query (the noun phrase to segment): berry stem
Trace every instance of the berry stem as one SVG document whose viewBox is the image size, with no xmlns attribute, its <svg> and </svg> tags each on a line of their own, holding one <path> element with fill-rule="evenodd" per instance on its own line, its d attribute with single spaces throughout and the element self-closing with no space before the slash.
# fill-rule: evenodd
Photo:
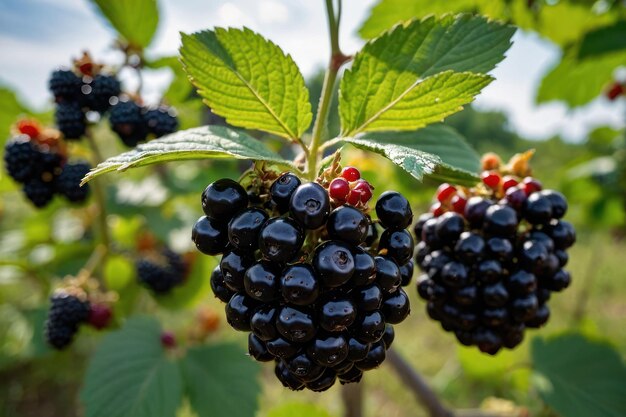
<svg viewBox="0 0 626 417">
<path fill-rule="evenodd" d="M 339 69 L 348 59 L 341 51 L 339 45 L 339 27 L 341 12 L 341 0 L 338 0 L 337 14 L 334 9 L 333 0 L 326 0 L 326 5 L 330 37 L 331 51 L 331 55 L 328 68 L 325 74 L 323 85 L 314 125 L 311 142 L 309 146 L 307 174 L 311 182 L 316 178 L 318 164 L 320 157 L 319 152 L 323 133 L 325 129 L 334 89 Z"/>
<path fill-rule="evenodd" d="M 347 384 L 342 386 L 341 394 L 345 409 L 344 417 L 363 417 L 363 383 L 362 381 L 358 383 L 353 383 Z"/>
<path fill-rule="evenodd" d="M 428 411 L 430 417 L 453 417 L 454 413 L 444 406 L 434 391 L 428 385 L 424 378 L 412 368 L 410 364 L 392 347 L 387 352 L 387 360 L 404 383 L 414 394 L 416 398 Z"/>
<path fill-rule="evenodd" d="M 94 193 L 99 211 L 97 217 L 99 224 L 101 242 L 105 249 L 103 259 L 105 258 L 111 247 L 111 242 L 107 222 L 107 213 L 105 203 L 104 193 L 99 180 L 95 178 L 92 182 Z M 103 158 L 98 146 L 93 136 L 91 131 L 87 131 L 85 135 L 90 146 L 94 154 L 96 161 L 96 165 L 102 162 Z"/>
</svg>

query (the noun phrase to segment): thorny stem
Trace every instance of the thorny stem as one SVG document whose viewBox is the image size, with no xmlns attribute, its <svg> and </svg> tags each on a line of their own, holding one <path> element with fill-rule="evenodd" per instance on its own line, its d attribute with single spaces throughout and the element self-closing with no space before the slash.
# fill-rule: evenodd
<svg viewBox="0 0 626 417">
<path fill-rule="evenodd" d="M 99 224 L 101 243 L 104 245 L 105 251 L 103 258 L 104 258 L 111 248 L 111 242 L 107 222 L 107 215 L 105 203 L 104 193 L 101 185 L 99 179 L 94 179 L 91 183 L 93 187 L 94 193 L 99 211 L 96 216 Z M 102 155 L 93 136 L 91 131 L 88 131 L 85 135 L 94 154 L 96 159 L 96 163 L 98 164 L 103 161 Z"/>
<path fill-rule="evenodd" d="M 322 141 L 322 137 L 326 124 L 332 98 L 334 87 L 338 72 L 342 64 L 346 62 L 348 58 L 341 52 L 339 45 L 339 21 L 341 9 L 341 0 L 338 1 L 338 13 L 336 14 L 334 9 L 333 0 L 326 0 L 326 5 L 330 37 L 331 51 L 330 61 L 325 75 L 321 94 L 309 149 L 307 172 L 310 180 L 314 180 L 317 174 L 317 168 L 319 160 L 318 152 Z"/>
</svg>

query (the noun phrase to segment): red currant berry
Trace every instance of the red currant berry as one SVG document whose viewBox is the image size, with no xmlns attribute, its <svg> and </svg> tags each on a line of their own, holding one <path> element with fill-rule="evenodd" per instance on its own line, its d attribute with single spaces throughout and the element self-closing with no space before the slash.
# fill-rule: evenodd
<svg viewBox="0 0 626 417">
<path fill-rule="evenodd" d="M 358 206 L 362 199 L 362 192 L 359 190 L 354 189 L 352 190 L 351 190 L 347 198 L 347 203 L 353 206 Z"/>
<path fill-rule="evenodd" d="M 99 330 L 107 327 L 110 323 L 112 316 L 112 310 L 108 305 L 104 304 L 91 304 L 90 312 L 88 321 L 90 325 Z"/>
<path fill-rule="evenodd" d="M 514 177 L 510 176 L 505 176 L 503 179 L 503 190 L 505 191 L 514 186 L 518 185 L 519 181 Z"/>
<path fill-rule="evenodd" d="M 442 215 L 445 211 L 443 205 L 440 203 L 438 202 L 431 205 L 430 210 L 433 214 L 434 217 L 438 217 Z"/>
<path fill-rule="evenodd" d="M 534 178 L 530 177 L 526 177 L 523 181 L 523 188 L 527 195 L 529 195 L 535 192 L 540 191 L 541 191 L 543 187 L 541 183 L 541 182 Z"/>
<path fill-rule="evenodd" d="M 36 121 L 28 119 L 18 121 L 17 128 L 19 132 L 28 136 L 32 139 L 36 138 L 40 134 L 41 130 L 40 126 Z"/>
<path fill-rule="evenodd" d="M 162 346 L 166 348 L 174 348 L 176 345 L 176 341 L 175 337 L 173 333 L 168 331 L 164 331 L 163 333 L 162 331 L 160 338 Z"/>
<path fill-rule="evenodd" d="M 361 193 L 360 198 L 361 203 L 365 204 L 366 203 L 371 199 L 372 195 L 372 188 L 370 184 L 366 181 L 364 180 L 359 180 L 355 186 L 354 185 L 353 191 L 356 190 L 360 192 Z"/>
<path fill-rule="evenodd" d="M 341 176 L 350 182 L 356 181 L 360 179 L 361 177 L 360 171 L 357 168 L 353 167 L 344 167 L 342 171 Z"/>
<path fill-rule="evenodd" d="M 453 211 L 463 215 L 465 210 L 465 207 L 467 203 L 467 199 L 458 195 L 452 196 L 451 203 Z"/>
<path fill-rule="evenodd" d="M 443 183 L 438 187 L 437 194 L 437 198 L 439 202 L 443 203 L 449 200 L 456 192 L 456 187 L 453 186 L 447 183 Z"/>
<path fill-rule="evenodd" d="M 329 193 L 330 197 L 337 201 L 344 202 L 347 200 L 348 195 L 350 192 L 350 187 L 348 182 L 343 178 L 335 178 L 330 184 L 329 189 Z"/>
<path fill-rule="evenodd" d="M 497 188 L 500 183 L 501 179 L 500 175 L 499 174 L 495 172 L 486 171 L 481 174 L 481 177 L 484 184 L 493 189 Z"/>
<path fill-rule="evenodd" d="M 614 100 L 621 95 L 624 94 L 624 87 L 622 84 L 618 83 L 614 83 L 611 87 L 606 93 L 607 98 L 612 101 Z"/>
</svg>

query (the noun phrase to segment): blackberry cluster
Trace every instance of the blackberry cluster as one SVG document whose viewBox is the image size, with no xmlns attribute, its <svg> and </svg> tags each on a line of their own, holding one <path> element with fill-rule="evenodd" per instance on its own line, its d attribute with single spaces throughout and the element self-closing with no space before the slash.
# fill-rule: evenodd
<svg viewBox="0 0 626 417">
<path fill-rule="evenodd" d="M 554 190 L 542 190 L 541 184 L 532 177 L 521 178 L 508 175 L 503 177 L 497 171 L 485 171 L 482 176 L 484 183 L 471 190 L 462 190 L 448 184 L 441 185 L 431 212 L 421 216 L 414 228 L 418 241 L 416 249 L 416 262 L 424 272 L 417 284 L 418 294 L 427 302 L 426 309 L 429 317 L 440 322 L 445 331 L 454 332 L 459 342 L 464 345 L 475 345 L 483 352 L 494 355 L 502 348 L 513 348 L 522 342 L 526 328 L 539 328 L 547 322 L 551 313 L 547 304 L 552 292 L 564 290 L 570 283 L 570 275 L 564 268 L 568 260 L 567 250 L 575 241 L 575 231 L 572 225 L 562 219 L 567 210 L 567 201 L 563 195 Z"/>
<path fill-rule="evenodd" d="M 186 264 L 182 256 L 168 248 L 164 248 L 160 253 L 153 253 L 136 261 L 136 270 L 139 283 L 146 287 L 158 295 L 163 295 L 168 293 L 175 287 L 183 283 L 186 275 L 187 269 Z"/>
<path fill-rule="evenodd" d="M 400 285 L 412 272 L 413 238 L 405 229 L 411 224 L 412 214 L 408 201 L 397 192 L 384 193 L 376 204 L 377 215 L 385 230 L 377 243 L 375 226 L 365 211 L 368 198 L 364 198 L 358 190 L 360 209 L 345 204 L 346 198 L 335 199 L 325 187 L 316 182 L 303 183 L 294 173 L 284 173 L 272 182 L 248 192 L 235 180 L 221 179 L 209 185 L 202 194 L 202 207 L 206 215 L 198 220 L 192 229 L 192 239 L 200 251 L 209 255 L 222 255 L 220 262 L 211 275 L 211 286 L 216 297 L 225 303 L 227 321 L 236 330 L 248 332 L 249 354 L 258 361 L 275 363 L 275 374 L 284 386 L 293 390 L 325 391 L 338 380 L 343 384 L 360 381 L 363 372 L 377 367 L 383 362 L 394 337 L 393 324 L 402 322 L 410 312 L 409 298 Z M 357 180 L 350 178 L 346 181 L 356 188 Z"/>
<path fill-rule="evenodd" d="M 133 100 L 120 100 L 111 110 L 109 119 L 112 130 L 117 133 L 120 138 L 125 145 L 131 147 L 135 146 L 140 142 L 145 141 L 149 134 L 159 137 L 167 134 L 174 133 L 178 127 L 178 120 L 176 115 L 174 109 L 163 105 L 156 108 L 147 108 L 143 107 Z"/>
<path fill-rule="evenodd" d="M 66 162 L 65 156 L 56 149 L 39 142 L 37 137 L 32 138 L 24 133 L 7 142 L 4 154 L 5 167 L 9 175 L 17 182 L 23 184 L 23 191 L 25 195 L 36 207 L 41 208 L 49 204 L 57 192 L 72 202 L 81 202 L 86 200 L 89 194 L 89 185 L 81 187 L 80 183 L 83 177 L 91 168 L 87 162 Z"/>
<path fill-rule="evenodd" d="M 49 89 L 54 96 L 57 104 L 55 112 L 55 118 L 57 126 L 66 139 L 80 139 L 85 133 L 87 125 L 86 112 L 91 111 L 103 114 L 110 108 L 112 99 L 121 93 L 121 84 L 114 75 L 101 74 L 93 74 L 91 70 L 85 74 L 80 69 L 75 72 L 71 70 L 57 70 L 53 72 L 49 81 Z"/>
<path fill-rule="evenodd" d="M 90 316 L 90 304 L 88 300 L 83 300 L 76 296 L 65 292 L 56 292 L 51 298 L 51 307 L 49 311 L 44 330 L 46 339 L 49 345 L 58 350 L 66 348 L 72 341 L 79 329 L 79 325 L 88 321 Z"/>
</svg>

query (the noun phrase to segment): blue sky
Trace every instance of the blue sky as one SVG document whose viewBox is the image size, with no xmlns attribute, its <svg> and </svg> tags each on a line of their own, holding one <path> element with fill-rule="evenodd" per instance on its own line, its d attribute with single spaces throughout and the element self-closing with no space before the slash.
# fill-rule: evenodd
<svg viewBox="0 0 626 417">
<path fill-rule="evenodd" d="M 88 49 L 99 59 L 116 63 L 121 57 L 112 49 L 113 31 L 105 25 L 87 0 L 0 0 L 0 82 L 15 88 L 26 103 L 39 107 L 47 106 L 50 99 L 46 87 L 49 74 L 53 68 L 69 64 L 69 58 L 78 56 L 82 50 Z M 322 1 L 263 0 L 160 0 L 162 18 L 156 38 L 149 51 L 150 56 L 173 55 L 179 45 L 179 31 L 189 32 L 216 26 L 247 26 L 271 39 L 292 55 L 306 77 L 323 66 L 328 54 L 325 17 Z M 478 108 L 505 111 L 509 116 L 513 127 L 526 136 L 538 139 L 560 134 L 571 140 L 583 140 L 587 131 L 596 126 L 610 124 L 617 127 L 624 126 L 625 103 L 610 103 L 601 98 L 590 105 L 575 111 L 568 111 L 563 105 L 556 103 L 535 107 L 534 95 L 542 75 L 558 61 L 560 52 L 556 47 L 534 35 L 518 32 L 507 58 L 492 74 L 497 78 L 475 101 Z M 350 53 L 356 51 L 362 43 L 355 32 L 367 15 L 374 0 L 344 0 L 341 40 L 344 51 Z M 167 70 L 149 73 L 144 94 L 149 101 L 157 99 L 160 91 L 167 85 L 170 75 Z M 129 74 L 123 74 L 124 81 L 130 89 L 134 80 Z"/>
</svg>

